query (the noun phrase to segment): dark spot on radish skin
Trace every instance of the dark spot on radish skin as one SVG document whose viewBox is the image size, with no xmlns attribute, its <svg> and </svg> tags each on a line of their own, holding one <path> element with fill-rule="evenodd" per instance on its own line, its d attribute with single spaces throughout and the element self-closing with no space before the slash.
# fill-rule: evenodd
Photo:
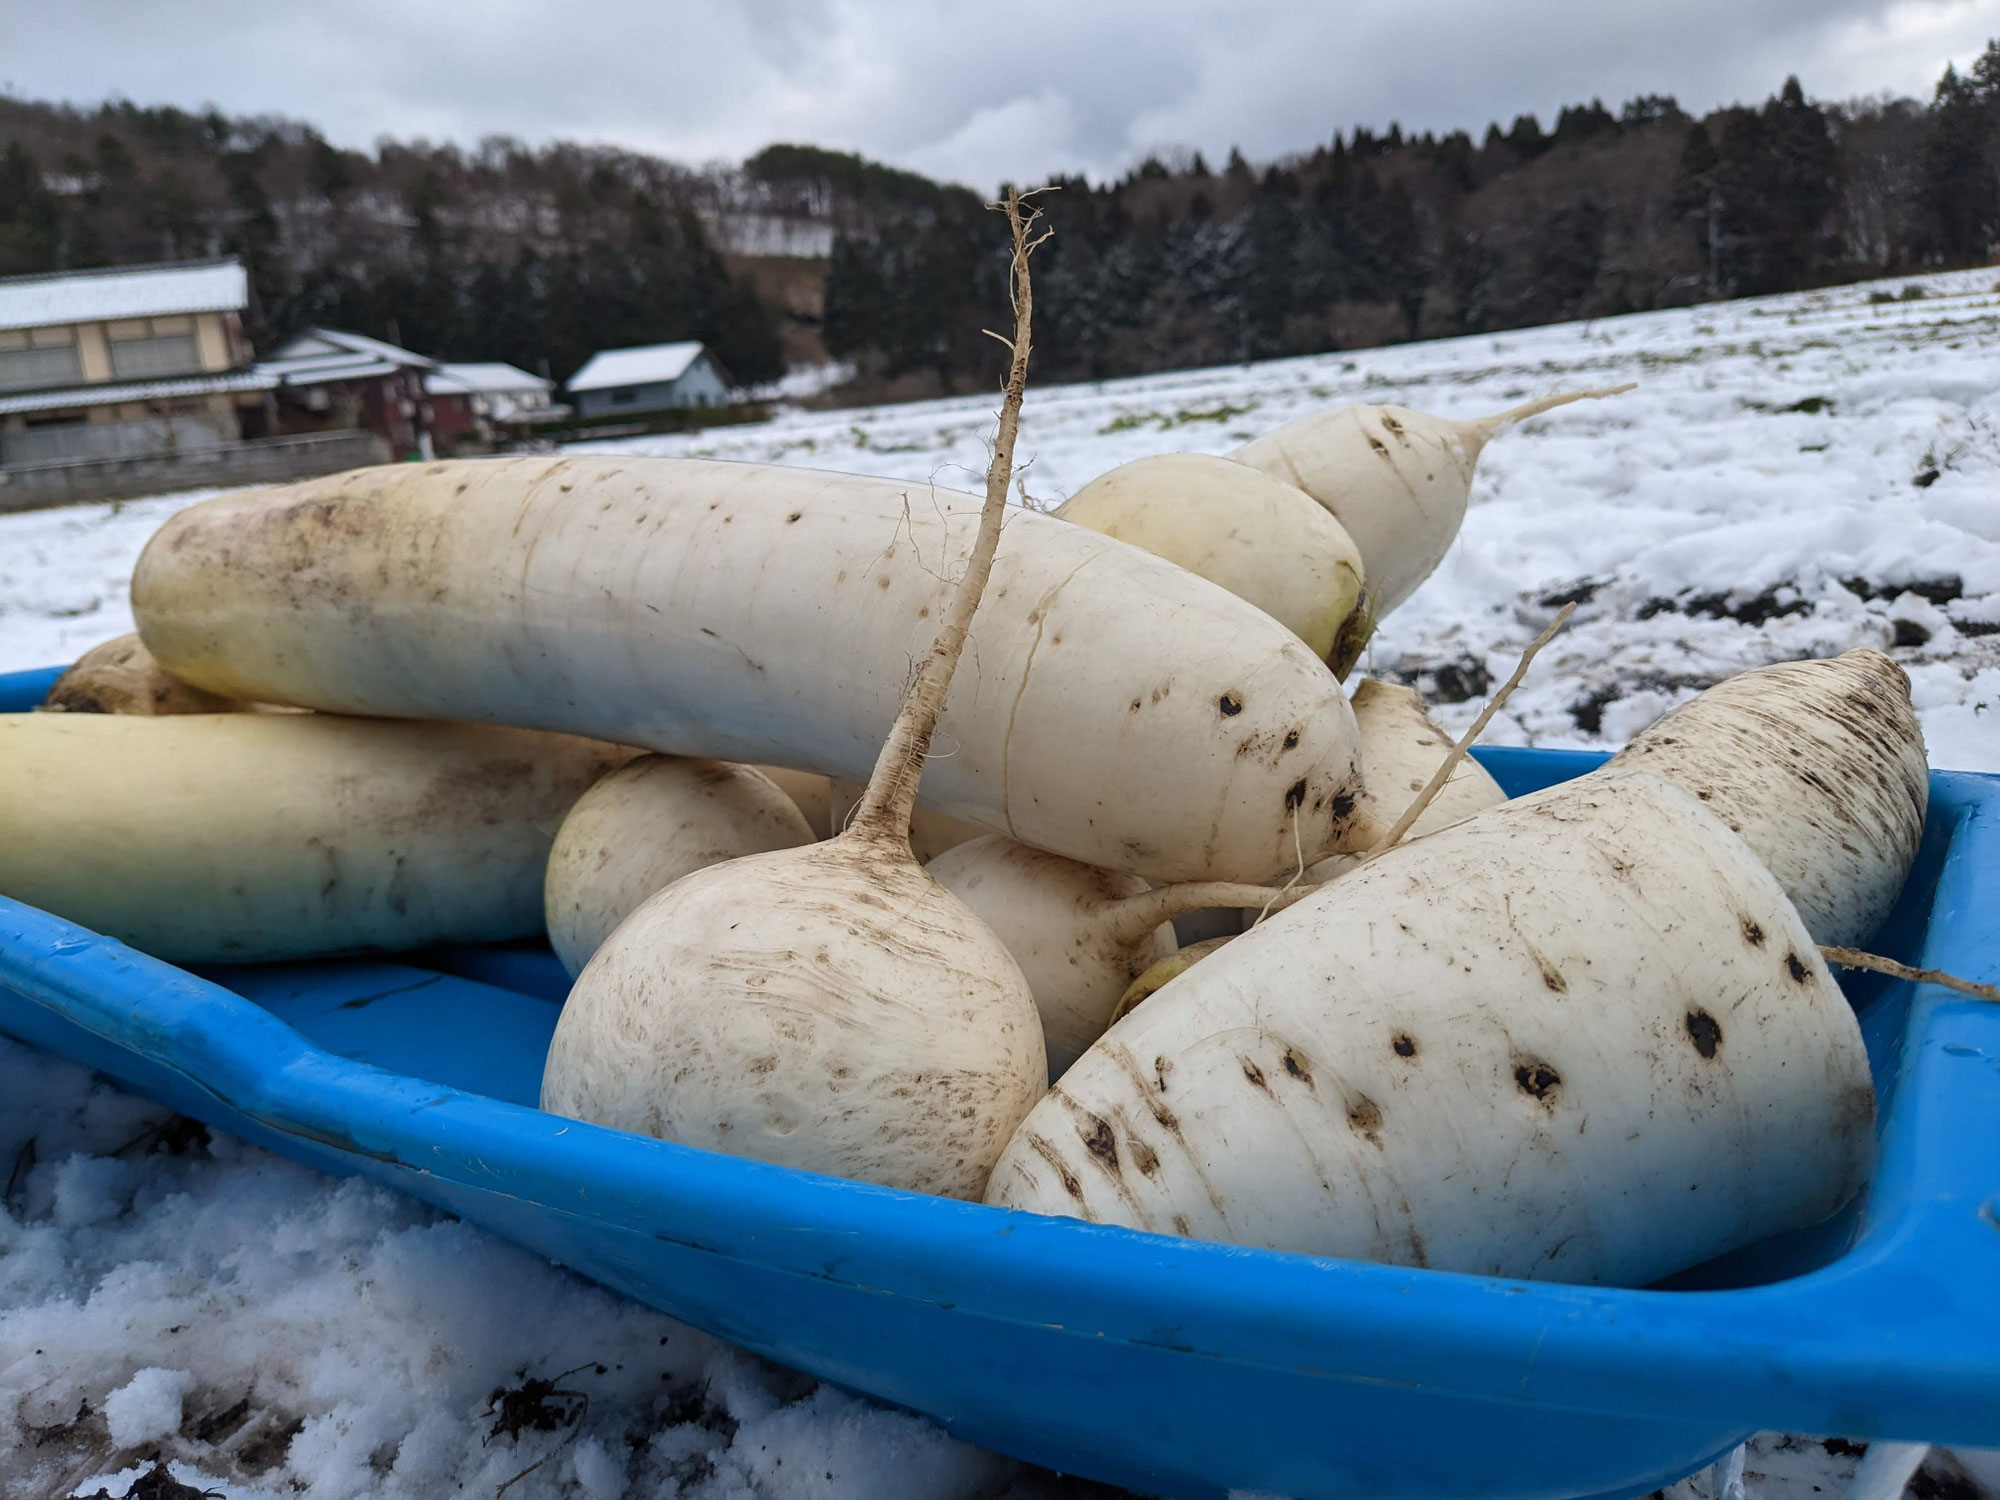
<svg viewBox="0 0 2000 1500">
<path fill-rule="evenodd" d="M 1285 804 L 1288 811 L 1298 809 L 1303 803 L 1308 789 L 1306 780 L 1301 778 L 1288 789 L 1285 799 Z"/>
<path fill-rule="evenodd" d="M 1288 750 L 1296 748 L 1301 740 L 1299 730 L 1295 729 L 1286 734 L 1283 741 L 1283 749 Z"/>
<path fill-rule="evenodd" d="M 1173 1224 L 1175 1233 L 1182 1236 L 1188 1236 L 1192 1233 L 1189 1222 L 1184 1215 L 1176 1214 L 1173 1218 Z"/>
<path fill-rule="evenodd" d="M 1027 1135 L 1029 1145 L 1057 1174 L 1066 1193 L 1080 1204 L 1085 1200 L 1081 1183 L 1051 1144 L 1040 1135 Z"/>
<path fill-rule="evenodd" d="M 1514 1070 L 1515 1081 L 1522 1092 L 1537 1100 L 1545 1100 L 1561 1083 L 1560 1075 L 1551 1067 L 1542 1061 L 1517 1065 Z"/>
<path fill-rule="evenodd" d="M 1350 1126 L 1372 1144 L 1379 1148 L 1382 1144 L 1379 1132 L 1383 1119 L 1379 1106 L 1371 1099 L 1364 1095 L 1358 1095 L 1348 1104 L 1347 1115 Z"/>
<path fill-rule="evenodd" d="M 1243 705 L 1240 699 L 1233 694 L 1224 693 L 1219 700 L 1219 710 L 1223 716 L 1234 716 L 1242 713 Z"/>
<path fill-rule="evenodd" d="M 1302 1059 L 1295 1050 L 1288 1047 L 1284 1053 L 1283 1064 L 1286 1072 L 1292 1077 L 1304 1083 L 1310 1088 L 1315 1087 L 1311 1073 Z"/>
<path fill-rule="evenodd" d="M 1392 1047 L 1397 1055 L 1406 1058 L 1414 1057 L 1418 1050 L 1416 1040 L 1407 1033 L 1399 1033 L 1393 1038 Z"/>
<path fill-rule="evenodd" d="M 802 517 L 803 512 L 793 512 L 787 516 L 787 524 L 797 523 Z"/>
<path fill-rule="evenodd" d="M 1149 1176 L 1154 1175 L 1159 1167 L 1159 1156 L 1146 1142 L 1133 1137 L 1127 1144 L 1135 1165 L 1142 1174 Z"/>
<path fill-rule="evenodd" d="M 1334 797 L 1330 808 L 1335 822 L 1345 822 L 1352 814 L 1356 804 L 1355 796 L 1349 792 L 1341 792 Z"/>
<path fill-rule="evenodd" d="M 1752 946 L 1762 946 L 1765 940 L 1765 933 L 1761 926 L 1752 919 L 1745 917 L 1742 921 L 1742 934 L 1746 942 Z"/>
<path fill-rule="evenodd" d="M 1265 1093 L 1270 1094 L 1269 1086 L 1264 1074 L 1257 1064 L 1245 1057 L 1238 1057 L 1244 1076 L 1254 1086 Z"/>
<path fill-rule="evenodd" d="M 1542 979 L 1546 987 L 1551 991 L 1558 994 L 1567 994 L 1568 986 L 1562 974 L 1544 960 L 1539 965 Z"/>
<path fill-rule="evenodd" d="M 1697 1009 L 1686 1013 L 1685 1025 L 1690 1038 L 1698 1053 L 1705 1058 L 1713 1058 L 1717 1052 L 1723 1035 L 1718 1022 L 1704 1010 Z"/>
<path fill-rule="evenodd" d="M 1808 977 L 1808 971 L 1805 965 L 1796 953 L 1788 953 L 1785 960 L 1785 964 L 1790 977 L 1797 983 L 1805 983 Z"/>
<path fill-rule="evenodd" d="M 1109 1122 L 1098 1116 L 1090 1115 L 1088 1130 L 1079 1126 L 1079 1135 L 1086 1149 L 1114 1174 L 1120 1169 L 1115 1137 Z"/>
</svg>

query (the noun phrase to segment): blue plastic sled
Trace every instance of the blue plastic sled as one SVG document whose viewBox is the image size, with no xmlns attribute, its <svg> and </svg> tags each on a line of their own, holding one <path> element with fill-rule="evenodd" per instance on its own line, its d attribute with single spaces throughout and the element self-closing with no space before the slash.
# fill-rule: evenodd
<svg viewBox="0 0 2000 1500">
<path fill-rule="evenodd" d="M 1879 1165 L 1869 1198 L 1827 1225 L 1774 1239 L 1649 1290 L 1588 1290 L 1239 1249 L 960 1204 L 734 1159 L 548 1116 L 534 1108 L 542 1059 L 566 984 L 547 952 L 505 949 L 185 972 L 34 909 L 0 898 L 0 1031 L 86 1063 L 176 1110 L 333 1173 L 360 1173 L 421 1197 L 670 1314 L 789 1366 L 932 1416 L 961 1437 L 1066 1471 L 1164 1495 L 1213 1496 L 1232 1489 L 1305 1497 L 1562 1497 L 1639 1494 L 1699 1468 L 1757 1429 L 2000 1446 L 2000 1006 L 1861 975 L 1851 981 L 1882 1106 Z M 2000 978 L 2000 778 L 1938 772 L 1920 861 L 1880 947 L 1906 960 L 1989 981 Z M 1512 794 L 1582 773 L 1601 756 L 1498 749 L 1481 757 Z M 36 703 L 54 674 L 0 676 L 0 712 Z"/>
</svg>

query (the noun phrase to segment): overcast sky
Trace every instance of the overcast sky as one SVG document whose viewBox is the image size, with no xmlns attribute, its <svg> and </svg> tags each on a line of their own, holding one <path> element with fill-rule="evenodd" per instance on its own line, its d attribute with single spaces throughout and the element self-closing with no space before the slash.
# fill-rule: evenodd
<svg viewBox="0 0 2000 1500">
<path fill-rule="evenodd" d="M 1254 161 L 1305 149 L 1354 124 L 1473 130 L 1533 110 L 1549 125 L 1559 105 L 1600 95 L 1610 107 L 1639 92 L 1673 93 L 1690 110 L 1763 99 L 1795 72 L 1814 98 L 1845 98 L 1887 90 L 1927 98 L 1947 59 L 1963 65 L 2000 33 L 2000 0 L 1232 0 L 1013 0 L 975 5 L 933 0 L 480 0 L 353 0 L 301 5 L 261 0 L 0 0 L 0 88 L 17 96 L 94 104 L 108 96 L 306 119 L 339 143 L 365 148 L 382 136 L 473 142 L 489 134 L 613 143 L 691 161 L 738 160 L 773 140 L 843 148 L 985 189 L 1062 170 L 1112 177 L 1153 151 L 1195 147 L 1218 161 L 1236 144 Z"/>
</svg>

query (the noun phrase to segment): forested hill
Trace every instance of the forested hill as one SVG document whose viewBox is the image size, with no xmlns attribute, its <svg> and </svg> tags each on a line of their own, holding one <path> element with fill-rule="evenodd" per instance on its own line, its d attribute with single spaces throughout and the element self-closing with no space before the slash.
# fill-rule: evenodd
<svg viewBox="0 0 2000 1500">
<path fill-rule="evenodd" d="M 384 143 L 372 154 L 336 149 L 306 124 L 113 103 L 87 110 L 0 98 L 0 274 L 233 252 L 251 266 L 263 346 L 311 321 L 353 328 L 451 359 L 499 359 L 564 378 L 595 349 L 687 337 L 706 339 L 742 381 L 771 379 L 793 357 L 828 351 L 913 394 L 990 380 L 999 348 L 982 334 L 1004 307 L 1000 237 L 978 194 L 814 146 L 771 146 L 739 168 L 698 170 L 618 149 L 489 140 L 474 148 Z M 1667 97 L 1564 107 L 1548 130 L 1532 115 L 1474 137 L 1357 129 L 1278 163 L 1149 160 L 1113 184 L 1066 180 L 1043 203 L 1057 235 L 1037 258 L 1037 369 L 1044 379 L 1091 378 L 1506 328 L 1991 260 L 2000 237 L 2000 43 L 1963 76 L 1948 70 L 1930 101 L 1815 102 L 1791 79 L 1770 99 L 1692 119 Z"/>
</svg>

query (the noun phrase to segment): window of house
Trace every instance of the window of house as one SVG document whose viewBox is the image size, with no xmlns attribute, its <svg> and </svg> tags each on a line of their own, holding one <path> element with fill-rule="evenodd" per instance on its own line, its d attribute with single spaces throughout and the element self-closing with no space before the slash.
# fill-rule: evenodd
<svg viewBox="0 0 2000 1500">
<path fill-rule="evenodd" d="M 107 325 L 107 337 L 113 378 L 134 379 L 199 372 L 202 364 L 193 318 L 185 316 L 127 320 Z"/>
<path fill-rule="evenodd" d="M 82 383 L 82 373 L 74 332 L 70 327 L 0 331 L 0 390 L 49 388 Z"/>
<path fill-rule="evenodd" d="M 631 404 L 636 401 L 638 394 L 637 388 L 615 388 L 610 392 L 609 399 L 611 404 Z"/>
</svg>

